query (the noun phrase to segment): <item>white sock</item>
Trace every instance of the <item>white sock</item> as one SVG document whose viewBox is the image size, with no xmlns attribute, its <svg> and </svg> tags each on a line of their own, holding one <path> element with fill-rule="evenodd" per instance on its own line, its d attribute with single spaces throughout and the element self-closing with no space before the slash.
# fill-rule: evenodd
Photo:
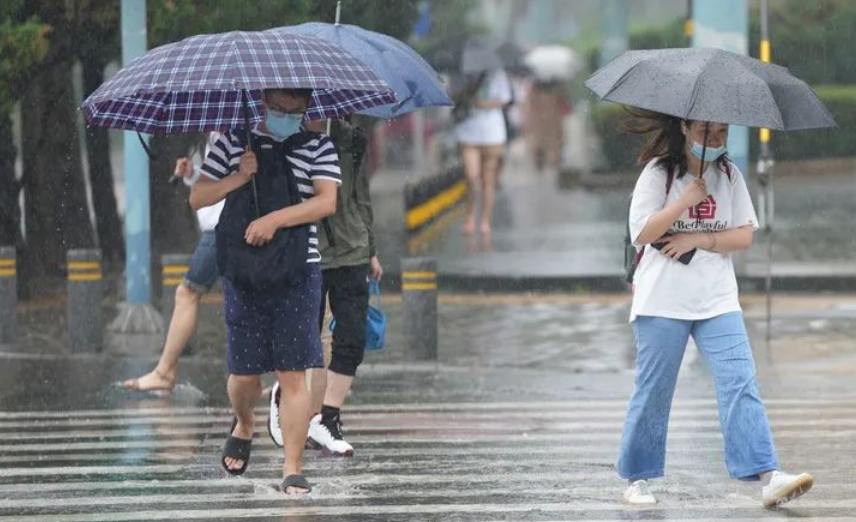
<svg viewBox="0 0 856 522">
<path fill-rule="evenodd" d="M 772 476 L 773 472 L 777 470 L 773 470 L 759 474 L 759 476 L 761 480 L 763 486 L 768 486 L 770 483 Z"/>
</svg>

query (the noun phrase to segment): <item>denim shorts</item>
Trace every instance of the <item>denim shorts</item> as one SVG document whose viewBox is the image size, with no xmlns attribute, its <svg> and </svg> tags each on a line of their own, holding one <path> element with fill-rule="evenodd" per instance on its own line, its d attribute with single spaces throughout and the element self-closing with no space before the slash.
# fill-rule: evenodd
<svg viewBox="0 0 856 522">
<path fill-rule="evenodd" d="M 214 231 L 204 231 L 192 255 L 189 266 L 189 270 L 185 276 L 183 284 L 188 288 L 197 292 L 202 293 L 209 291 L 216 281 L 219 275 L 219 272 L 216 259 L 216 236 Z"/>
<path fill-rule="evenodd" d="M 235 285 L 227 278 L 223 278 L 225 318 L 227 327 L 227 358 L 230 375 L 256 375 L 275 371 L 300 371 L 312 368 L 322 368 L 324 363 L 318 328 L 321 297 L 321 272 L 319 263 L 308 263 L 305 278 L 291 286 L 277 290 L 241 288 Z"/>
</svg>

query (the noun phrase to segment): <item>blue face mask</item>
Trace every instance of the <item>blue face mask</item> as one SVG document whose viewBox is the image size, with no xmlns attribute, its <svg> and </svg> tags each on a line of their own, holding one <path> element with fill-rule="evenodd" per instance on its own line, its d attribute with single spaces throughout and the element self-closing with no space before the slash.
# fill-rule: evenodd
<svg viewBox="0 0 856 522">
<path fill-rule="evenodd" d="M 268 132 L 279 140 L 285 139 L 299 131 L 303 118 L 303 114 L 289 114 L 276 111 L 268 108 L 265 115 L 265 126 Z"/>
<path fill-rule="evenodd" d="M 702 158 L 703 149 L 703 145 L 697 142 L 693 142 L 691 149 L 691 152 L 700 160 L 704 159 L 705 162 L 714 162 L 727 152 L 727 145 L 723 145 L 719 147 L 713 148 L 709 146 L 704 151 L 704 158 Z"/>
</svg>

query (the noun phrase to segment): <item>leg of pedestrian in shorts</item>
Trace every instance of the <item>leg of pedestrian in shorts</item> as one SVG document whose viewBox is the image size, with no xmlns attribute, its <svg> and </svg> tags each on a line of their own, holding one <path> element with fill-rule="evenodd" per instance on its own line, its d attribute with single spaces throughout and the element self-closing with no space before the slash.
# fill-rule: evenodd
<svg viewBox="0 0 856 522">
<path fill-rule="evenodd" d="M 306 385 L 306 369 L 323 367 L 323 358 L 317 329 L 321 290 L 321 277 L 319 264 L 309 263 L 304 279 L 283 289 L 250 290 L 238 287 L 224 278 L 224 304 L 228 335 L 228 362 L 230 374 L 230 398 L 237 420 L 229 436 L 251 441 L 253 409 L 258 400 L 260 389 L 257 377 L 275 370 L 281 391 L 279 402 L 279 422 L 283 436 L 285 461 L 283 468 L 284 483 L 295 477 L 302 479 L 302 460 L 309 422 L 309 395 Z M 243 469 L 249 457 L 249 449 L 246 459 L 223 456 L 224 467 L 234 472 Z M 284 486 L 285 493 L 304 493 L 309 491 L 301 486 Z M 232 381 L 237 383 L 233 392 Z"/>
<path fill-rule="evenodd" d="M 467 215 L 463 231 L 467 234 L 473 234 L 476 230 L 476 206 L 481 186 L 480 180 L 481 164 L 482 157 L 479 146 L 463 144 L 460 147 L 461 160 L 468 185 L 466 204 L 466 211 Z"/>
<path fill-rule="evenodd" d="M 142 391 L 152 391 L 156 390 L 169 391 L 174 387 L 176 380 L 176 368 L 180 357 L 186 348 L 196 329 L 199 304 L 203 295 L 213 286 L 218 276 L 216 260 L 216 242 L 214 230 L 203 233 L 191 258 L 189 269 L 182 284 L 177 287 L 175 293 L 175 305 L 160 359 L 154 370 L 138 378 L 126 380 L 122 385 L 127 389 Z"/>
<path fill-rule="evenodd" d="M 504 145 L 494 145 L 481 147 L 481 171 L 480 175 L 482 199 L 480 230 L 485 235 L 490 234 L 492 215 L 495 201 L 497 180 L 502 157 L 504 153 Z"/>
</svg>

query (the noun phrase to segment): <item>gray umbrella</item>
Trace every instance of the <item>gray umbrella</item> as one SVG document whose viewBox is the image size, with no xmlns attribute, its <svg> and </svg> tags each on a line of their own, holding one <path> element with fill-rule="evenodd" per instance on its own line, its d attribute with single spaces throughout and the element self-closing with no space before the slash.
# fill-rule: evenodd
<svg viewBox="0 0 856 522">
<path fill-rule="evenodd" d="M 701 48 L 628 51 L 594 73 L 584 84 L 605 100 L 688 119 L 767 128 L 781 131 L 831 127 L 836 125 L 834 119 L 807 84 L 789 73 L 786 68 L 718 49 Z"/>
<path fill-rule="evenodd" d="M 586 85 L 603 99 L 685 119 L 768 128 L 783 131 L 831 127 L 837 126 L 834 119 L 815 94 L 805 82 L 791 75 L 786 68 L 722 50 L 706 48 L 687 48 L 626 52 L 599 70 L 586 81 Z M 769 342 L 771 310 L 770 300 L 772 280 L 772 226 L 767 219 L 767 274 L 765 282 L 767 297 L 767 329 Z"/>
</svg>

